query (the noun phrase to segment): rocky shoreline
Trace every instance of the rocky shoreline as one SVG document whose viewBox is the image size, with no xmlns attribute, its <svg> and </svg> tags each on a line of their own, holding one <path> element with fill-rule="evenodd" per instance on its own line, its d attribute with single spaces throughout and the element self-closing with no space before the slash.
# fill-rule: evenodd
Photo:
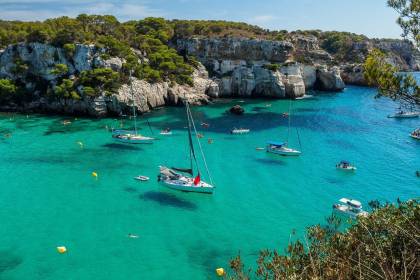
<svg viewBox="0 0 420 280">
<path fill-rule="evenodd" d="M 363 67 L 359 64 L 350 64 L 338 65 L 333 62 L 332 57 L 318 46 L 316 42 L 303 38 L 297 38 L 294 43 L 288 42 L 237 38 L 201 39 L 193 38 L 175 41 L 175 48 L 180 54 L 197 58 L 194 72 L 192 76 L 193 86 L 178 84 L 174 82 L 162 82 L 152 83 L 134 78 L 132 84 L 135 106 L 140 113 L 148 112 L 155 107 L 180 105 L 185 97 L 192 104 L 200 105 L 209 103 L 212 99 L 228 97 L 251 98 L 294 98 L 303 96 L 309 90 L 315 90 L 339 92 L 345 88 L 345 84 L 354 85 L 366 85 L 363 76 Z M 118 93 L 110 96 L 103 94 L 98 97 L 83 97 L 79 100 L 48 98 L 40 90 L 40 85 L 54 87 L 59 77 L 51 73 L 56 64 L 67 64 L 69 79 L 74 79 L 74 74 L 100 67 L 110 68 L 118 72 L 123 68 L 124 59 L 117 57 L 102 59 L 103 50 L 95 46 L 78 44 L 71 56 L 62 49 L 47 44 L 35 43 L 23 43 L 10 46 L 0 52 L 0 78 L 17 79 L 24 82 L 27 90 L 32 92 L 36 99 L 22 104 L 9 104 L 0 106 L 1 111 L 37 112 L 46 113 L 84 115 L 99 117 L 120 115 L 126 113 L 131 105 L 131 95 L 129 86 L 125 83 L 119 88 Z M 25 75 L 16 74 L 13 70 L 17 59 L 25 63 L 28 67 Z M 307 63 L 296 62 L 296 52 L 309 59 Z M 410 60 L 412 70 L 417 69 L 419 64 L 415 55 Z M 135 50 L 139 55 L 139 62 L 146 58 L 142 56 L 140 51 Z"/>
</svg>

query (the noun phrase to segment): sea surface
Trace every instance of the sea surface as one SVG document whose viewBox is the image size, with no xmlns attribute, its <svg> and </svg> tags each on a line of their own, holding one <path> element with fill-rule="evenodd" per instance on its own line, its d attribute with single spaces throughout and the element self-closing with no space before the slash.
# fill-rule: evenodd
<svg viewBox="0 0 420 280">
<path fill-rule="evenodd" d="M 163 108 L 141 117 L 139 121 L 142 133 L 159 137 L 153 145 L 127 145 L 114 142 L 108 130 L 112 127 L 132 127 L 131 120 L 77 118 L 72 117 L 6 114 L 0 114 L 0 280 L 48 279 L 215 279 L 215 267 L 228 267 L 229 260 L 240 252 L 248 266 L 254 263 L 261 248 L 284 249 L 293 230 L 301 237 L 307 226 L 324 222 L 332 212 L 332 205 L 343 197 L 358 199 L 366 206 L 369 201 L 377 199 L 383 202 L 409 199 L 420 196 L 420 178 L 415 177 L 415 171 L 420 169 L 420 142 L 410 138 L 409 133 L 420 125 L 420 119 L 401 120 L 386 118 L 398 105 L 386 99 L 374 99 L 375 89 L 349 86 L 343 93 L 314 93 L 315 99 L 290 101 L 286 100 L 221 100 L 210 106 L 192 108 L 197 128 L 204 136 L 201 142 L 216 189 L 213 195 L 177 192 L 159 185 L 156 180 L 159 165 L 188 167 L 188 147 L 184 108 Z M 281 115 L 291 107 L 291 125 L 289 146 L 302 150 L 302 156 L 293 158 L 271 155 L 255 149 L 270 140 L 286 141 L 288 133 L 288 119 Z M 349 160 L 357 166 L 357 172 L 350 174 L 336 170 L 335 165 L 341 160 Z M 226 110 L 238 103 L 247 110 L 243 116 L 229 115 Z M 234 127 L 251 128 L 249 135 L 232 135 L 228 132 Z M 168 127 L 173 130 L 173 136 L 159 136 L 160 129 Z M 148 182 L 134 181 L 133 176 L 145 175 L 151 178 Z M 67 254 L 58 254 L 56 246 L 67 246 Z M 139 235 L 138 239 L 128 238 L 129 233 Z M 200 126 L 201 121 L 209 124 L 208 129 Z M 63 120 L 70 120 L 71 124 L 63 125 Z M 209 180 L 202 169 L 203 180 Z M 147 120 L 151 123 L 152 131 L 147 127 Z"/>
</svg>

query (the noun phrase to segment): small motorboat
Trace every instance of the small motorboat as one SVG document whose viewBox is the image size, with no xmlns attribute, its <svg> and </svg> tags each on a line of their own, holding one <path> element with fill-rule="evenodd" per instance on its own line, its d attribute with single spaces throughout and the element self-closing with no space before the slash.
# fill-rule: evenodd
<svg viewBox="0 0 420 280">
<path fill-rule="evenodd" d="M 146 176 L 140 175 L 133 178 L 136 180 L 143 181 L 148 181 L 150 178 Z"/>
<path fill-rule="evenodd" d="M 420 140 L 420 128 L 417 128 L 417 129 L 413 131 L 410 135 L 411 137 L 417 140 Z"/>
<path fill-rule="evenodd" d="M 114 130 L 112 133 L 112 138 L 119 142 L 131 144 L 152 144 L 154 139 L 154 138 L 141 135 L 134 132 L 121 130 Z"/>
<path fill-rule="evenodd" d="M 349 162 L 347 161 L 342 161 L 336 165 L 336 168 L 341 170 L 348 171 L 355 171 L 358 169 Z"/>
<path fill-rule="evenodd" d="M 414 112 L 416 111 L 408 112 L 400 111 L 396 113 L 391 115 L 388 115 L 388 118 L 415 118 L 420 116 L 420 112 Z"/>
<path fill-rule="evenodd" d="M 160 135 L 172 135 L 172 132 L 170 128 L 167 128 L 165 129 L 160 132 Z"/>
<path fill-rule="evenodd" d="M 270 153 L 286 156 L 298 156 L 302 153 L 300 151 L 287 147 L 286 143 L 282 142 L 268 142 L 267 144 L 266 151 Z"/>
<path fill-rule="evenodd" d="M 172 189 L 186 192 L 190 192 L 205 193 L 212 194 L 214 190 L 213 186 L 201 180 L 199 175 L 195 178 L 184 175 L 172 169 L 162 166 L 160 166 L 160 173 L 158 176 L 158 182 L 162 183 L 167 187 Z M 192 174 L 188 171 L 187 173 Z"/>
<path fill-rule="evenodd" d="M 203 121 L 200 125 L 205 128 L 209 128 L 210 126 L 210 124 L 204 122 Z"/>
<path fill-rule="evenodd" d="M 351 216 L 349 217 L 356 217 L 361 216 L 365 217 L 368 216 L 368 212 L 362 210 L 362 206 L 361 202 L 353 199 L 343 198 L 342 197 L 339 201 L 343 204 L 334 204 L 332 209 L 338 212 Z"/>
<path fill-rule="evenodd" d="M 300 97 L 297 97 L 294 99 L 298 100 L 311 99 L 315 97 L 312 95 L 305 95 L 307 94 L 304 95 Z"/>
<path fill-rule="evenodd" d="M 235 128 L 231 130 L 231 134 L 246 134 L 250 132 L 250 129 L 240 128 L 239 129 Z"/>
</svg>

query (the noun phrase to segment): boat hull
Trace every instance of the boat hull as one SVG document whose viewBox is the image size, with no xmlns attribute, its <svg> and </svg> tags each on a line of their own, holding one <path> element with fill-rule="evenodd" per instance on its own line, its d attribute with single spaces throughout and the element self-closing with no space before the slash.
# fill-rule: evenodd
<svg viewBox="0 0 420 280">
<path fill-rule="evenodd" d="M 357 168 L 355 167 L 344 168 L 342 167 L 337 167 L 338 170 L 347 171 L 353 172 L 357 170 Z"/>
<path fill-rule="evenodd" d="M 415 118 L 419 117 L 420 113 L 409 113 L 407 114 L 399 114 L 389 115 L 388 118 Z"/>
<path fill-rule="evenodd" d="M 114 138 L 117 142 L 129 144 L 152 144 L 153 142 L 153 138 L 141 139 L 130 139 L 118 138 Z"/>
<path fill-rule="evenodd" d="M 420 140 L 420 136 L 417 136 L 410 134 L 410 137 L 414 138 L 412 139 Z"/>
<path fill-rule="evenodd" d="M 289 150 L 285 150 L 273 149 L 267 148 L 266 152 L 267 151 L 269 153 L 285 156 L 300 156 L 301 152 L 296 150 L 291 149 Z"/>
<path fill-rule="evenodd" d="M 194 184 L 179 184 L 174 182 L 163 180 L 159 182 L 164 186 L 171 189 L 179 191 L 188 192 L 192 192 L 208 194 L 212 194 L 215 188 L 205 183 L 203 183 L 209 186 L 200 186 L 203 184 L 201 183 L 197 186 L 192 185 Z"/>
</svg>

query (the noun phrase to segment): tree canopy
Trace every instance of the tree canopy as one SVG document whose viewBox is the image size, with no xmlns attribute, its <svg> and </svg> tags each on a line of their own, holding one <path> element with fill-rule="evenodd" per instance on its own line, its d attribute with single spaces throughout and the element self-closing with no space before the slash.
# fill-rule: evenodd
<svg viewBox="0 0 420 280">
<path fill-rule="evenodd" d="M 388 0 L 387 2 L 388 6 L 394 9 L 398 12 L 399 16 L 397 22 L 401 27 L 403 31 L 402 36 L 406 38 L 410 39 L 416 42 L 418 47 L 420 44 L 420 0 Z"/>
<path fill-rule="evenodd" d="M 308 228 L 305 238 L 290 243 L 284 253 L 273 250 L 264 250 L 260 252 L 255 272 L 245 267 L 239 255 L 230 262 L 232 273 L 225 278 L 230 279 L 321 279 L 330 280 L 371 279 L 420 279 L 418 264 L 418 250 L 420 242 L 420 209 L 419 200 L 412 200 L 407 202 L 401 202 L 397 205 L 388 204 L 376 209 L 366 217 L 360 217 L 345 230 L 340 230 L 340 221 L 334 216 L 328 219 L 327 225 L 317 225 Z M 369 203 L 373 206 L 377 203 Z"/>
</svg>

